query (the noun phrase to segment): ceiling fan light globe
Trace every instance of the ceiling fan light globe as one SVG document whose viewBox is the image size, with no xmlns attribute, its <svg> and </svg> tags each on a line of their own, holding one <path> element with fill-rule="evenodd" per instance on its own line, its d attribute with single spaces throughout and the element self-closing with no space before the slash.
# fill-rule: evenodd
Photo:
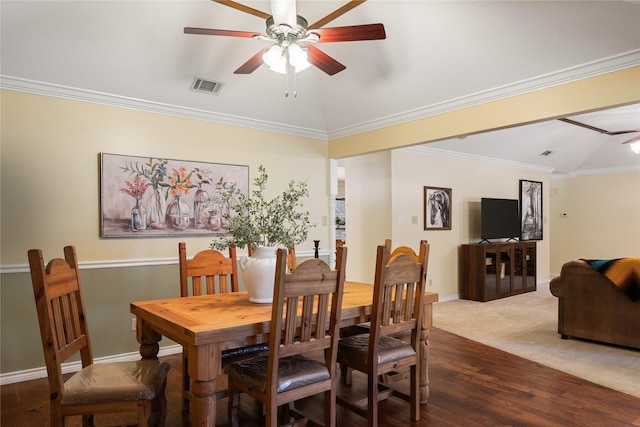
<svg viewBox="0 0 640 427">
<path fill-rule="evenodd" d="M 280 64 L 276 64 L 278 65 L 268 68 L 272 71 L 282 74 L 287 74 L 286 63 L 287 62 L 283 62 Z M 293 67 L 294 71 L 296 74 L 301 71 L 309 67 L 310 67 L 311 64 L 307 62 L 306 64 L 303 64 L 299 66 Z"/>
<path fill-rule="evenodd" d="M 282 63 L 280 66 L 280 64 L 276 66 L 268 68 L 272 71 L 281 74 L 286 74 L 286 63 Z"/>
<path fill-rule="evenodd" d="M 304 66 L 308 66 L 309 64 L 307 59 L 308 55 L 306 51 L 296 43 L 293 43 L 288 46 L 288 52 L 289 60 L 290 64 L 296 68 Z"/>
<path fill-rule="evenodd" d="M 295 73 L 297 73 L 306 69 L 310 67 L 311 65 L 310 63 L 306 62 L 300 65 L 296 66 L 295 67 Z"/>
<path fill-rule="evenodd" d="M 275 44 L 269 48 L 269 50 L 263 54 L 262 58 L 265 64 L 267 64 L 271 68 L 278 68 L 286 69 L 286 59 L 282 48 L 279 44 Z"/>
<path fill-rule="evenodd" d="M 640 141 L 638 141 L 630 144 L 630 147 L 633 152 L 637 154 L 640 154 Z"/>
</svg>

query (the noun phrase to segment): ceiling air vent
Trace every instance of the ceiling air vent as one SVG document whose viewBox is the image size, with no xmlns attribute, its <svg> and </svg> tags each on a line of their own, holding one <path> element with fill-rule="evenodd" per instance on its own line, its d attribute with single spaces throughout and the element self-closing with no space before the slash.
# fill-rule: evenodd
<svg viewBox="0 0 640 427">
<path fill-rule="evenodd" d="M 204 78 L 195 77 L 190 88 L 190 90 L 197 92 L 201 92 L 216 95 L 218 95 L 225 83 L 210 80 L 202 79 Z"/>
<path fill-rule="evenodd" d="M 547 156 L 551 154 L 553 154 L 551 153 L 553 152 L 548 150 L 543 152 L 539 155 L 543 156 Z"/>
</svg>

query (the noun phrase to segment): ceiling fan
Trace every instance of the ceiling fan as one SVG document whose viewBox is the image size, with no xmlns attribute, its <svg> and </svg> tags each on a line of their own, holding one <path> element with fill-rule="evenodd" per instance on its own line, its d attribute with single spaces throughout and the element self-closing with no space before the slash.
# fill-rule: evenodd
<svg viewBox="0 0 640 427">
<path fill-rule="evenodd" d="M 560 121 L 578 126 L 598 132 L 603 134 L 610 135 L 618 135 L 632 133 L 640 133 L 640 129 L 633 130 L 613 131 L 607 131 L 603 129 L 599 128 L 583 123 L 579 122 L 566 118 L 559 118 Z M 621 143 L 623 144 L 632 143 L 636 141 L 640 141 L 640 135 L 636 136 Z"/>
<path fill-rule="evenodd" d="M 314 43 L 323 43 L 386 39 L 385 28 L 382 23 L 328 28 L 320 28 L 367 0 L 352 0 L 311 25 L 302 16 L 296 15 L 296 0 L 270 0 L 271 15 L 230 0 L 212 0 L 219 3 L 266 20 L 266 34 L 244 31 L 184 27 L 184 34 L 194 34 L 250 38 L 272 42 L 272 46 L 263 48 L 237 69 L 233 74 L 250 74 L 265 62 L 272 70 L 290 75 L 312 64 L 330 76 L 346 69 L 344 65 L 315 47 Z"/>
</svg>

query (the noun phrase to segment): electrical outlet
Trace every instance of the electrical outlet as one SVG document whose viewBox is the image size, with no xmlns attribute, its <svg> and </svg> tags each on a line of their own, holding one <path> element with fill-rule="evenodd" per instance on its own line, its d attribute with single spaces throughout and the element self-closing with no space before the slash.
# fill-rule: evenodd
<svg viewBox="0 0 640 427">
<path fill-rule="evenodd" d="M 411 222 L 413 225 L 417 224 L 417 216 L 412 216 L 411 218 Z"/>
<path fill-rule="evenodd" d="M 131 329 L 132 331 L 136 331 L 137 326 L 137 322 L 135 317 L 131 319 Z"/>
<path fill-rule="evenodd" d="M 431 277 L 428 281 L 428 286 L 431 287 L 432 287 L 432 281 Z"/>
<path fill-rule="evenodd" d="M 328 220 L 327 216 L 322 216 L 322 224 L 323 226 L 327 226 L 328 222 Z"/>
</svg>

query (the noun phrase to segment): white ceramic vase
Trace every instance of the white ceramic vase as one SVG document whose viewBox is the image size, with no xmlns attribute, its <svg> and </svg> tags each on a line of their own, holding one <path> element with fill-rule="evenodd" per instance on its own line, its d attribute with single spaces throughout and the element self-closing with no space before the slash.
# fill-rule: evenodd
<svg viewBox="0 0 640 427">
<path fill-rule="evenodd" d="M 256 247 L 253 255 L 249 257 L 242 257 L 239 259 L 238 266 L 245 286 L 249 294 L 249 301 L 255 303 L 271 303 L 273 299 L 274 286 L 276 262 L 276 247 Z"/>
</svg>

